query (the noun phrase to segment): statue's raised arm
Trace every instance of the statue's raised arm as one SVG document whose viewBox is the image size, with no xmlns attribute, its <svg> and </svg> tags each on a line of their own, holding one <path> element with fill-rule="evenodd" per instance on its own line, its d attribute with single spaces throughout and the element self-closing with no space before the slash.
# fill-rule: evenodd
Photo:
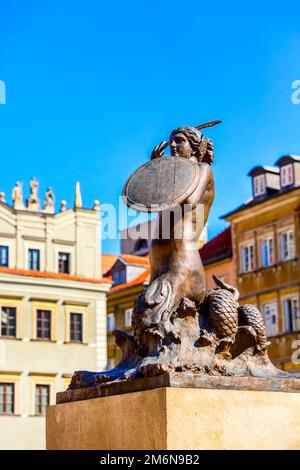
<svg viewBox="0 0 300 470">
<path fill-rule="evenodd" d="M 164 152 L 165 150 L 168 146 L 169 145 L 168 142 L 164 141 L 163 141 L 157 146 L 155 146 L 151 154 L 151 160 L 158 158 L 160 158 L 164 156 Z"/>
</svg>

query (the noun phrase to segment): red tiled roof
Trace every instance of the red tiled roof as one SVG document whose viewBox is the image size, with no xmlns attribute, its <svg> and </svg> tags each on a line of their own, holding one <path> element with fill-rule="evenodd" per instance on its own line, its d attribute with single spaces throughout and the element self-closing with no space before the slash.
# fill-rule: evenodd
<svg viewBox="0 0 300 470">
<path fill-rule="evenodd" d="M 121 254 L 119 257 L 124 261 L 129 264 L 141 265 L 144 266 L 148 267 L 149 265 L 149 257 L 147 256 L 140 256 L 124 254 Z"/>
<path fill-rule="evenodd" d="M 204 265 L 212 263 L 228 257 L 232 257 L 232 246 L 231 227 L 229 227 L 212 239 L 205 244 L 200 250 L 200 254 L 202 261 Z"/>
<path fill-rule="evenodd" d="M 93 278 L 89 278 L 60 273 L 56 273 L 37 271 L 18 269 L 13 269 L 4 267 L 0 267 L 0 274 L 3 273 L 15 275 L 25 276 L 32 277 L 47 278 L 67 280 L 73 281 L 84 282 L 99 284 L 110 283 L 111 281 L 110 277 L 97 279 Z"/>
<path fill-rule="evenodd" d="M 150 268 L 148 268 L 141 274 L 138 277 L 131 281 L 126 283 L 117 285 L 112 287 L 110 290 L 110 292 L 114 292 L 125 289 L 142 284 L 150 278 Z"/>
<path fill-rule="evenodd" d="M 127 264 L 148 268 L 150 264 L 148 256 L 139 256 L 124 254 L 120 254 L 119 256 L 115 256 L 106 254 L 101 256 L 105 256 L 104 261 L 104 266 L 102 269 L 102 274 L 103 272 L 104 277 L 111 276 L 115 263 L 120 259 L 122 261 Z M 105 270 L 104 267 L 107 267 L 108 265 L 108 269 Z"/>
<path fill-rule="evenodd" d="M 102 271 L 102 275 L 104 275 L 110 270 L 117 260 L 118 258 L 118 256 L 109 254 L 103 254 L 101 255 Z"/>
</svg>

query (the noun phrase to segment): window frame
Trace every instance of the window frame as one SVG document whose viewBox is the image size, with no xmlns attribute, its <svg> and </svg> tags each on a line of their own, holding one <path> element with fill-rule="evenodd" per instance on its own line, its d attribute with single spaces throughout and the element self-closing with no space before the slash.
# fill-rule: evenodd
<svg viewBox="0 0 300 470">
<path fill-rule="evenodd" d="M 0 416 L 7 416 L 5 417 L 14 416 L 19 416 L 20 414 L 20 380 L 21 372 L 18 376 L 16 373 L 4 372 L 0 372 L 0 384 L 6 383 L 13 384 L 14 386 L 14 412 L 12 413 L 1 413 L 0 411 Z"/>
<path fill-rule="evenodd" d="M 31 399 L 30 412 L 30 416 L 41 417 L 39 418 L 44 418 L 44 415 L 35 415 L 36 407 L 36 385 L 50 385 L 49 391 L 50 389 L 49 398 L 49 405 L 55 404 L 55 391 L 56 379 L 55 374 L 50 374 L 45 376 L 39 374 L 31 373 L 29 374 L 31 381 Z"/>
<path fill-rule="evenodd" d="M 271 235 L 266 235 L 262 237 L 261 237 L 259 241 L 260 245 L 260 267 L 265 268 L 269 267 L 274 265 L 275 261 L 274 241 L 274 237 Z M 267 245 L 267 261 L 265 264 L 264 254 L 265 256 L 264 246 L 262 246 L 266 243 Z"/>
<path fill-rule="evenodd" d="M 38 383 L 36 384 L 35 385 L 35 412 L 34 414 L 35 416 L 44 417 L 46 414 L 47 405 L 48 407 L 50 404 L 50 400 L 51 388 L 50 384 L 42 384 Z M 43 390 L 41 389 L 46 389 L 47 391 L 47 404 L 46 404 L 44 412 L 37 412 L 37 404 L 38 404 L 41 409 L 44 405 L 42 401 L 43 399 L 43 397 L 41 393 L 39 393 L 39 398 L 41 398 L 41 402 L 37 403 L 37 394 L 37 390 Z"/>
<path fill-rule="evenodd" d="M 1 325 L 0 338 L 16 338 L 17 336 L 17 308 L 16 306 L 12 306 L 4 305 L 0 304 L 1 321 Z M 15 334 L 13 335 L 7 334 L 3 334 L 2 316 L 2 312 L 4 308 L 10 309 L 10 310 L 14 309 L 14 328 Z M 6 330 L 9 331 L 9 317 L 8 319 L 8 323 L 6 326 Z"/>
<path fill-rule="evenodd" d="M 265 302 L 262 306 L 262 311 L 265 325 L 266 329 L 267 338 L 277 336 L 279 333 L 279 324 L 278 313 L 279 315 L 277 302 L 272 300 Z M 270 329 L 268 329 L 269 321 L 268 322 L 266 317 L 267 315 L 266 309 L 269 308 L 271 312 L 267 312 L 272 316 L 275 316 L 275 323 L 274 323 L 272 318 L 272 324 L 275 324 L 274 331 L 270 331 Z M 275 312 L 275 313 L 271 311 L 273 307 Z"/>
<path fill-rule="evenodd" d="M 251 241 L 246 243 L 242 243 L 240 246 L 240 255 L 241 259 L 240 266 L 240 272 L 243 274 L 252 273 L 255 269 L 255 246 L 254 241 Z M 245 270 L 246 264 L 245 258 L 244 256 L 245 250 L 250 250 L 250 259 L 249 257 L 250 263 L 250 269 Z M 251 247 L 252 249 L 252 258 L 251 255 Z"/>
<path fill-rule="evenodd" d="M 41 302 L 35 301 L 37 302 L 32 302 L 32 339 L 38 341 L 50 341 L 52 342 L 57 340 L 57 308 L 56 304 L 49 302 Z M 51 311 L 51 316 L 50 335 L 50 339 L 45 338 L 45 339 L 37 337 L 37 310 L 42 310 Z"/>
<path fill-rule="evenodd" d="M 81 306 L 75 305 L 71 303 L 68 303 L 65 308 L 65 343 L 70 343 L 79 345 L 82 344 L 88 344 L 87 329 L 87 324 L 88 306 Z M 82 315 L 82 341 L 71 340 L 71 313 L 80 314 Z"/>
<path fill-rule="evenodd" d="M 3 411 L 2 412 L 0 407 L 0 416 L 8 416 L 15 415 L 15 386 L 14 382 L 0 382 L 0 388 L 3 387 L 4 387 L 5 392 L 3 394 L 4 397 L 7 397 L 8 394 L 6 390 L 6 387 L 12 387 L 12 393 L 9 395 L 12 395 L 12 402 L 8 404 L 11 405 L 12 405 L 12 412 Z M 7 402 L 3 400 L 3 404 L 5 404 L 5 408 L 7 408 L 8 403 Z M 0 396 L 2 395 L 0 391 Z M 1 405 L 1 401 L 0 399 L 0 403 Z"/>
<path fill-rule="evenodd" d="M 82 312 L 78 312 L 70 311 L 70 342 L 75 343 L 79 343 L 79 344 L 83 342 L 83 316 Z M 81 325 L 80 333 L 81 337 L 80 339 L 72 338 L 72 316 L 80 316 L 80 327 Z M 76 320 L 75 322 L 75 337 L 76 335 Z"/>
<path fill-rule="evenodd" d="M 58 251 L 58 256 L 57 260 L 58 264 L 58 273 L 65 274 L 70 274 L 71 272 L 71 254 L 70 252 L 62 251 Z M 67 256 L 67 271 L 61 271 L 60 268 L 60 264 L 61 260 L 60 259 L 61 255 L 66 256 Z"/>
<path fill-rule="evenodd" d="M 285 333 L 292 333 L 300 330 L 300 314 L 299 297 L 299 293 L 294 293 L 296 294 L 291 294 L 286 296 L 282 299 L 283 307 L 284 324 L 285 328 Z M 297 311 L 296 312 L 296 316 L 292 318 L 292 329 L 288 329 L 287 320 L 287 315 L 286 306 L 287 302 L 291 302 L 291 303 L 295 302 L 297 306 L 296 307 Z M 293 316 L 293 310 L 291 313 L 292 313 Z"/>
<path fill-rule="evenodd" d="M 288 163 L 290 164 L 283 165 L 280 170 L 280 184 L 282 188 L 285 188 L 293 185 L 294 183 L 294 170 L 293 165 L 292 163 Z M 285 175 L 284 176 L 285 170 L 287 174 Z M 283 180 L 287 179 L 286 180 L 286 181 Z"/>
<path fill-rule="evenodd" d="M 279 245 L 280 261 L 283 262 L 287 261 L 292 260 L 295 258 L 296 253 L 295 234 L 295 230 L 292 228 L 285 228 L 287 229 L 282 229 L 279 233 Z M 286 243 L 287 251 L 288 252 L 287 257 L 283 257 L 283 247 L 282 238 L 285 234 L 287 237 Z M 291 241 L 290 238 L 292 238 L 292 243 L 291 245 Z M 292 235 L 292 237 L 290 237 L 288 236 Z"/>
<path fill-rule="evenodd" d="M 40 248 L 28 248 L 28 270 L 33 271 L 37 271 L 37 272 L 41 271 L 41 252 Z M 33 267 L 32 268 L 33 264 L 31 264 L 31 261 L 33 261 L 31 258 L 31 254 L 35 252 L 39 253 L 38 254 L 38 269 L 37 269 Z"/>
<path fill-rule="evenodd" d="M 2 311 L 2 307 L 14 308 L 16 309 L 15 328 L 15 336 L 2 336 L 2 321 L 0 321 L 0 339 L 6 340 L 5 339 L 11 340 L 16 339 L 20 339 L 22 335 L 22 316 L 23 312 L 22 307 L 23 305 L 21 300 L 10 299 L 0 298 L 0 315 Z"/>
<path fill-rule="evenodd" d="M 127 280 L 127 269 L 125 265 L 123 268 L 117 269 L 112 272 L 112 276 L 113 284 L 114 286 L 124 284 L 126 284 Z"/>
<path fill-rule="evenodd" d="M 0 244 L 0 267 L 9 267 L 9 254 L 10 250 L 8 249 L 11 248 L 7 245 Z M 7 253 L 6 254 L 6 260 L 7 260 L 6 264 L 3 264 L 2 261 L 2 250 L 5 249 Z"/>
<path fill-rule="evenodd" d="M 253 193 L 254 197 L 257 197 L 266 194 L 266 178 L 265 174 L 261 174 L 253 177 Z"/>
<path fill-rule="evenodd" d="M 36 339 L 40 340 L 44 340 L 48 341 L 51 340 L 51 331 L 52 315 L 52 311 L 48 309 L 44 309 L 38 308 L 36 310 Z M 48 333 L 48 335 L 43 334 L 46 330 L 45 325 L 49 321 L 49 325 L 47 329 Z M 38 325 L 39 320 L 40 321 L 41 322 L 41 326 L 39 329 Z M 39 336 L 39 330 L 40 328 L 42 335 L 43 336 Z M 46 313 L 49 318 L 49 319 L 44 317 L 46 317 Z M 40 313 L 41 314 L 41 318 L 39 318 Z"/>
</svg>

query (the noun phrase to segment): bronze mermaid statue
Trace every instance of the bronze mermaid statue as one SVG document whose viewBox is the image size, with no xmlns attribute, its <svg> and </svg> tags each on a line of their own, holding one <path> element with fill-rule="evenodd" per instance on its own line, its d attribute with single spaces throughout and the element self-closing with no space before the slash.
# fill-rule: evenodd
<svg viewBox="0 0 300 470">
<path fill-rule="evenodd" d="M 290 375 L 275 368 L 268 357 L 267 349 L 268 345 L 263 317 L 260 311 L 253 305 L 238 305 L 239 291 L 213 275 L 217 288 L 206 291 L 205 275 L 197 243 L 207 221 L 215 192 L 212 166 L 214 159 L 213 142 L 199 131 L 203 128 L 210 127 L 221 121 L 215 121 L 195 127 L 183 126 L 173 130 L 168 140 L 155 147 L 151 155 L 151 161 L 135 173 L 134 197 L 143 201 L 157 197 L 151 188 L 152 180 L 149 188 L 146 184 L 149 174 L 160 180 L 160 185 L 155 181 L 163 195 L 168 197 L 169 204 L 162 205 L 153 211 L 159 212 L 149 252 L 151 274 L 150 283 L 136 299 L 132 317 L 133 335 L 119 330 L 114 331 L 117 345 L 122 349 L 123 357 L 120 363 L 112 370 L 100 372 L 75 371 L 69 388 L 93 387 L 103 383 L 128 380 L 135 378 L 160 375 L 169 372 L 176 372 L 222 376 L 286 377 Z M 124 190 L 129 200 L 128 205 L 146 211 L 152 211 L 146 203 L 137 204 L 129 198 L 128 181 Z M 191 173 L 193 182 L 188 188 L 184 187 L 185 167 Z M 164 157 L 164 151 L 169 145 L 171 157 Z M 174 197 L 174 188 L 181 189 Z M 168 221 L 167 237 L 164 225 Z M 146 181 L 138 181 L 144 176 Z"/>
</svg>

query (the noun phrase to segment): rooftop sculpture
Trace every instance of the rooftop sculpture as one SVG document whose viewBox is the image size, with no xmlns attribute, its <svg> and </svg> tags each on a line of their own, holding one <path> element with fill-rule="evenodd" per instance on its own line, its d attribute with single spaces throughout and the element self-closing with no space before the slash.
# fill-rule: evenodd
<svg viewBox="0 0 300 470">
<path fill-rule="evenodd" d="M 40 208 L 40 204 L 38 196 L 38 190 L 39 184 L 38 180 L 34 177 L 33 177 L 30 182 L 30 195 L 26 202 L 26 205 L 28 209 L 34 211 L 38 211 Z"/>
<path fill-rule="evenodd" d="M 292 377 L 285 372 L 276 369 L 269 359 L 267 349 L 268 345 L 263 317 L 255 305 L 239 305 L 239 291 L 214 275 L 216 288 L 206 291 L 204 270 L 197 246 L 197 240 L 206 223 L 214 197 L 214 180 L 212 170 L 214 155 L 213 142 L 201 133 L 200 129 L 213 126 L 221 121 L 214 121 L 197 127 L 179 127 L 171 132 L 168 142 L 164 141 L 153 149 L 150 161 L 138 169 L 128 180 L 124 187 L 123 198 L 127 205 L 139 211 L 158 213 L 156 232 L 151 243 L 149 255 L 151 270 L 150 283 L 135 301 L 132 320 L 133 335 L 119 330 L 114 331 L 116 342 L 123 351 L 123 359 L 113 370 L 100 372 L 76 371 L 73 377 L 69 389 L 94 387 L 105 383 L 106 390 L 109 385 L 144 377 L 157 377 L 167 373 L 179 373 L 183 375 L 202 377 L 250 377 L 278 379 Z M 170 147 L 171 157 L 164 157 L 166 146 Z"/>
<path fill-rule="evenodd" d="M 23 201 L 22 185 L 20 182 L 16 182 L 16 183 L 13 189 L 12 193 L 13 207 L 16 209 L 22 209 L 24 208 Z"/>
<path fill-rule="evenodd" d="M 55 211 L 54 200 L 55 200 L 53 191 L 52 190 L 49 186 L 45 194 L 44 203 L 44 211 L 48 213 L 54 213 Z"/>
<path fill-rule="evenodd" d="M 43 205 L 41 206 L 38 194 L 39 182 L 34 176 L 30 182 L 30 192 L 29 196 L 26 200 L 26 206 L 24 205 L 23 198 L 23 183 L 17 181 L 12 192 L 12 207 L 16 210 L 49 214 L 55 214 L 55 196 L 51 187 L 47 187 L 44 197 Z M 77 181 L 76 186 L 74 204 L 74 209 L 79 209 L 83 208 L 80 185 Z M 60 212 L 63 212 L 67 210 L 67 202 L 63 199 L 60 203 Z M 99 211 L 100 209 L 100 203 L 98 200 L 94 200 L 93 206 L 92 210 Z M 10 206 L 4 199 L 5 193 L 0 191 L 0 201 L 8 206 Z"/>
</svg>

